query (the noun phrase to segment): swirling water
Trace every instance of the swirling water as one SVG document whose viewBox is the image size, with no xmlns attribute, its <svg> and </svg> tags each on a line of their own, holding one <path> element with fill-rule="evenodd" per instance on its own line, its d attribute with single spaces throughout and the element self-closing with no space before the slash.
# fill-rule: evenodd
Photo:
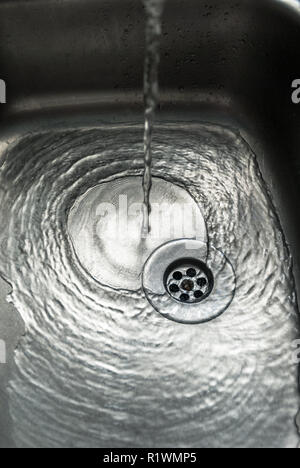
<svg viewBox="0 0 300 468">
<path fill-rule="evenodd" d="M 119 177 L 143 175 L 143 152 L 140 127 L 122 126 L 54 131 L 24 137 L 10 146 L 2 156 L 0 169 L 1 195 L 0 211 L 2 222 L 0 263 L 2 275 L 13 285 L 11 300 L 26 323 L 26 332 L 15 353 L 16 364 L 9 385 L 10 410 L 13 423 L 15 444 L 23 447 L 296 447 L 298 439 L 294 419 L 298 409 L 297 370 L 291 359 L 291 344 L 298 334 L 298 318 L 291 260 L 278 219 L 252 152 L 240 136 L 231 130 L 220 127 L 193 124 L 163 126 L 156 130 L 153 146 L 153 175 L 186 189 L 200 205 L 205 216 L 210 241 L 229 258 L 235 270 L 237 283 L 235 298 L 225 313 L 216 320 L 204 324 L 189 326 L 169 321 L 153 310 L 141 291 L 113 290 L 100 284 L 82 268 L 75 255 L 67 229 L 68 213 L 78 198 L 93 186 Z"/>
</svg>

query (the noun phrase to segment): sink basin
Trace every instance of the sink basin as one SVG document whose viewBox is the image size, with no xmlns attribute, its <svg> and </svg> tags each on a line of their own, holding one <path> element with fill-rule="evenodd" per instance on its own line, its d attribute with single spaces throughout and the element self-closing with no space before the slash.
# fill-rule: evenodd
<svg viewBox="0 0 300 468">
<path fill-rule="evenodd" d="M 35 296 L 36 307 L 44 311 L 47 321 L 43 322 L 31 307 L 34 287 L 44 274 L 40 265 L 40 278 L 35 278 L 33 257 L 37 256 L 49 275 L 45 280 L 50 289 L 63 270 L 72 247 L 56 230 L 56 211 L 52 210 L 50 190 L 48 215 L 41 222 L 48 234 L 33 229 L 41 214 L 48 175 L 61 195 L 55 205 L 62 212 L 61 202 L 69 188 L 66 176 L 80 171 L 80 156 L 85 155 L 84 175 L 92 188 L 100 182 L 101 150 L 111 167 L 102 164 L 106 179 L 121 174 L 124 160 L 131 176 L 141 175 L 142 164 L 143 112 L 144 12 L 141 0 L 35 0 L 4 0 L 0 6 L 0 78 L 6 82 L 6 104 L 0 104 L 0 174 L 1 222 L 0 337 L 6 344 L 6 364 L 0 364 L 1 393 L 0 447 L 134 447 L 196 447 L 200 444 L 211 447 L 297 447 L 299 440 L 295 420 L 299 407 L 297 363 L 292 363 L 292 343 L 299 336 L 296 294 L 300 287 L 300 216 L 298 204 L 300 197 L 299 149 L 300 107 L 292 101 L 292 83 L 299 78 L 300 4 L 295 0 L 167 0 L 163 20 L 160 75 L 161 98 L 157 118 L 157 155 L 172 160 L 164 140 L 166 134 L 174 148 L 189 148 L 187 163 L 199 162 L 201 172 L 201 157 L 213 155 L 212 142 L 229 146 L 227 166 L 231 173 L 229 193 L 242 194 L 241 205 L 245 211 L 263 196 L 266 233 L 274 225 L 277 229 L 271 256 L 277 259 L 273 265 L 267 264 L 262 289 L 270 298 L 261 314 L 266 319 L 253 324 L 249 317 L 252 308 L 246 300 L 242 318 L 236 319 L 234 306 L 210 324 L 185 325 L 171 322 L 157 314 L 142 296 L 135 296 L 138 312 L 133 306 L 124 311 L 108 289 L 89 288 L 87 276 L 64 277 L 66 304 L 58 294 L 54 305 Z M 212 365 L 213 354 L 202 361 L 202 373 L 212 373 L 212 383 L 201 379 L 201 371 L 188 344 L 197 342 L 198 333 L 214 338 L 216 328 L 220 345 L 218 358 L 221 368 Z M 181 187 L 192 192 L 184 163 L 176 152 L 173 163 L 178 186 L 181 172 L 187 178 Z M 255 207 L 248 232 L 265 228 Z M 101 321 L 95 321 L 96 311 L 82 315 L 83 306 L 96 301 Z M 81 185 L 69 197 L 69 206 L 85 193 L 86 185 Z M 46 244 L 53 256 L 61 252 L 61 263 L 54 264 L 42 250 Z M 185 371 L 176 359 L 175 342 L 184 354 Z M 260 253 L 267 245 L 259 237 L 252 242 Z M 157 395 L 151 386 L 160 385 L 153 378 L 154 374 L 161 378 L 161 392 Z M 188 405 L 198 393 L 202 395 L 197 407 Z M 32 189 L 34 177 L 38 177 L 39 197 Z M 114 347 L 120 336 L 124 345 L 121 353 Z M 102 407 L 101 417 L 91 410 L 96 403 Z M 158 156 L 155 169 L 158 177 L 163 177 Z M 229 244 L 215 246 L 233 254 L 233 249 Z M 29 244 L 24 233 L 32 228 L 32 238 Z M 31 216 L 27 226 L 21 214 L 26 212 Z M 253 263 L 248 276 L 259 275 Z M 101 348 L 99 344 L 105 333 L 110 337 Z M 172 354 L 160 355 L 161 340 L 165 340 L 163 350 Z M 255 308 L 256 295 L 249 287 L 249 292 Z M 75 285 L 78 296 L 75 306 L 72 297 Z M 61 406 L 69 409 L 60 421 Z M 83 422 L 74 430 L 76 416 Z M 62 222 L 59 227 L 63 233 L 68 223 Z M 142 329 L 147 326 L 148 330 L 144 342 Z M 228 241 L 238 246 L 233 234 Z M 129 398 L 120 403 L 119 393 Z M 172 394 L 172 385 L 177 385 L 178 393 Z M 267 410 L 259 416 L 260 404 Z M 20 273 L 28 270 L 20 284 Z M 26 358 L 33 366 L 25 369 Z M 211 222 L 211 238 L 216 239 Z M 232 336 L 227 321 L 232 320 Z M 105 382 L 112 390 L 109 398 Z M 217 175 L 219 166 L 215 161 L 214 170 Z M 270 332 L 274 340 L 271 352 Z M 66 309 L 75 313 L 64 316 Z M 95 334 L 89 335 L 93 323 Z M 62 320 L 56 317 L 60 309 Z"/>
</svg>

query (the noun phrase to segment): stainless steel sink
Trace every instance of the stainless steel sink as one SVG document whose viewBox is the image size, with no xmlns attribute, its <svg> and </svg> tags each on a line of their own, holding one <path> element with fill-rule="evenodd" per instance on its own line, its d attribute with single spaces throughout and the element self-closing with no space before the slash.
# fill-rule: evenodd
<svg viewBox="0 0 300 468">
<path fill-rule="evenodd" d="M 293 81 L 300 78 L 299 44 L 300 40 L 300 3 L 296 0 L 167 0 L 164 16 L 160 74 L 161 99 L 157 119 L 157 127 L 174 123 L 183 123 L 188 126 L 202 122 L 234 128 L 248 144 L 256 155 L 258 164 L 279 217 L 293 260 L 293 269 L 298 293 L 300 286 L 300 214 L 299 210 L 300 188 L 300 106 L 292 102 Z M 31 135 L 42 135 L 46 132 L 73 132 L 77 129 L 134 123 L 142 134 L 143 114 L 144 13 L 141 0 L 3 0 L 0 5 L 0 78 L 5 81 L 7 89 L 7 104 L 0 104 L 0 154 L 9 154 L 9 148 Z M 6 389 L 10 373 L 14 372 L 15 348 L 25 329 L 19 313 L 5 300 L 10 288 L 2 279 L 0 285 L 0 338 L 7 343 L 7 365 L 0 364 L 1 396 L 0 447 L 19 445 L 14 436 L 14 425 L 10 417 L 10 404 Z M 127 440 L 119 440 L 120 446 L 130 445 Z M 285 439 L 295 441 L 296 427 L 292 436 Z M 153 438 L 152 444 L 159 447 L 159 441 Z M 23 152 L 22 164 L 26 165 L 26 156 Z M 73 445 L 71 439 L 62 445 Z M 18 185 L 18 180 L 7 181 Z M 212 433 L 210 446 L 214 446 Z M 268 439 L 264 445 L 272 445 Z M 58 416 L 54 407 L 54 417 Z"/>
</svg>

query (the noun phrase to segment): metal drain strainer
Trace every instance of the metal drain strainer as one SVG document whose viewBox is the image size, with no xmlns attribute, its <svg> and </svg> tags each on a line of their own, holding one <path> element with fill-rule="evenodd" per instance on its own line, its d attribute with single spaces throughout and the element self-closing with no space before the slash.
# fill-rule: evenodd
<svg viewBox="0 0 300 468">
<path fill-rule="evenodd" d="M 184 239 L 168 242 L 157 249 L 149 258 L 144 266 L 143 277 L 143 286 L 147 299 L 156 310 L 168 319 L 182 323 L 192 324 L 205 322 L 214 319 L 223 313 L 231 303 L 235 293 L 235 276 L 232 266 L 223 253 L 211 246 L 207 249 L 207 243 L 194 240 Z"/>
<path fill-rule="evenodd" d="M 214 281 L 212 272 L 205 264 L 199 260 L 188 258 L 175 261 L 166 271 L 164 280 L 166 289 L 172 298 L 182 303 L 197 303 L 202 301 L 208 297 L 213 288 Z"/>
</svg>

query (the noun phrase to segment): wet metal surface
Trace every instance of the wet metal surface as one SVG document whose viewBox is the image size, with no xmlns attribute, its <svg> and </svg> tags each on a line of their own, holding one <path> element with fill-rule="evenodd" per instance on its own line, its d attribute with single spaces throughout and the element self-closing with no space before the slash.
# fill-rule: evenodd
<svg viewBox="0 0 300 468">
<path fill-rule="evenodd" d="M 133 176 L 118 178 L 92 188 L 76 201 L 70 212 L 68 220 L 68 230 L 70 234 L 75 252 L 81 264 L 91 276 L 101 283 L 116 289 L 139 290 L 141 286 L 141 275 L 144 264 L 152 252 L 161 245 L 170 240 L 184 237 L 189 238 L 196 238 L 206 241 L 207 237 L 205 222 L 199 206 L 186 190 L 161 178 L 154 178 L 152 183 L 151 198 L 151 213 L 150 217 L 151 231 L 144 239 L 143 234 L 143 201 L 142 178 Z"/>
<path fill-rule="evenodd" d="M 181 125 L 162 126 L 156 132 L 154 148 L 154 176 L 185 187 L 203 210 L 210 244 L 221 249 L 232 264 L 237 278 L 235 297 L 229 308 L 216 320 L 200 325 L 186 325 L 168 320 L 153 309 L 141 291 L 119 291 L 103 286 L 82 268 L 72 249 L 68 228 L 68 214 L 76 199 L 93 187 L 120 176 L 142 176 L 143 156 L 139 127 L 121 125 L 38 133 L 13 142 L 2 156 L 1 186 L 5 188 L 1 197 L 1 216 L 4 221 L 1 237 L 1 272 L 13 286 L 11 300 L 25 322 L 26 330 L 15 352 L 15 366 L 9 382 L 9 409 L 13 424 L 13 440 L 19 447 L 44 446 L 193 446 L 295 446 L 298 440 L 294 419 L 298 409 L 297 368 L 291 361 L 291 343 L 298 334 L 296 299 L 289 254 L 279 222 L 261 177 L 253 154 L 241 137 L 223 126 Z"/>
<path fill-rule="evenodd" d="M 222 251 L 231 262 L 237 279 L 236 295 L 231 305 L 217 320 L 199 325 L 185 325 L 167 320 L 152 308 L 142 292 L 126 293 L 104 287 L 83 269 L 73 251 L 67 227 L 69 209 L 92 187 L 122 176 L 143 177 L 143 108 L 144 14 L 141 0 L 93 0 L 61 2 L 46 1 L 2 1 L 0 7 L 0 76 L 7 84 L 7 104 L 0 106 L 0 162 L 1 272 L 13 288 L 10 305 L 5 300 L 11 288 L 1 280 L 0 338 L 7 342 L 7 365 L 0 364 L 1 380 L 0 446 L 181 446 L 294 447 L 299 443 L 294 421 L 299 405 L 297 364 L 291 361 L 291 345 L 299 333 L 295 290 L 299 291 L 300 187 L 299 163 L 300 131 L 300 108 L 293 104 L 291 83 L 299 77 L 300 3 L 271 0 L 243 0 L 233 3 L 227 0 L 174 0 L 167 2 L 163 20 L 160 105 L 154 137 L 154 175 L 186 190 L 202 208 L 211 245 Z M 27 327 L 24 337 L 21 317 Z M 199 126 L 204 121 L 214 125 Z"/>
</svg>

